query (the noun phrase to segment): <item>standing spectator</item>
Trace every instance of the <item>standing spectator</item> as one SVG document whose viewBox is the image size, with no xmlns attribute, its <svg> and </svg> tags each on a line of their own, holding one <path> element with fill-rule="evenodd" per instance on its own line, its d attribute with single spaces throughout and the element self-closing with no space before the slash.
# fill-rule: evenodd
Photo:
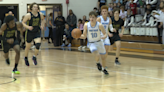
<svg viewBox="0 0 164 92">
<path fill-rule="evenodd" d="M 113 8 L 113 10 L 117 8 L 118 8 L 117 5 L 117 3 L 114 3 Z"/>
<path fill-rule="evenodd" d="M 57 16 L 54 22 L 55 25 L 56 23 L 56 32 L 55 36 L 56 34 L 55 38 L 56 46 L 60 46 L 62 43 L 64 31 L 64 26 L 66 22 L 65 23 L 65 19 L 62 15 L 60 10 L 58 13 L 58 18 Z"/>
<path fill-rule="evenodd" d="M 139 6 L 138 10 L 139 14 L 141 14 L 143 17 L 145 13 L 145 10 L 146 4 L 144 0 L 139 0 Z"/>
<path fill-rule="evenodd" d="M 130 9 L 130 5 L 131 1 L 129 0 L 126 2 L 125 8 L 126 10 Z"/>
<path fill-rule="evenodd" d="M 70 28 L 74 29 L 75 28 L 76 28 L 77 19 L 75 14 L 74 14 L 72 10 L 69 10 L 69 14 L 67 18 L 67 22 Z"/>
<path fill-rule="evenodd" d="M 44 36 L 46 28 L 46 18 L 45 20 L 46 16 L 44 14 L 44 21 L 43 19 L 44 23 L 43 21 L 44 25 L 44 29 L 41 31 L 43 38 L 43 40 L 45 40 L 45 36 Z"/>
<path fill-rule="evenodd" d="M 113 7 L 112 3 L 109 3 L 108 6 L 109 6 L 108 11 L 109 12 L 113 10 L 112 5 Z"/>
<path fill-rule="evenodd" d="M 60 46 L 64 47 L 67 40 L 69 40 L 68 48 L 69 47 L 71 47 L 71 44 L 73 37 L 71 36 L 72 28 L 70 28 L 68 24 L 65 24 L 65 27 L 63 37 L 63 44 Z"/>
<path fill-rule="evenodd" d="M 130 6 L 131 12 L 132 10 L 132 14 L 134 17 L 137 13 L 137 4 L 133 2 L 135 0 L 131 0 Z"/>
<path fill-rule="evenodd" d="M 12 11 L 9 11 L 8 14 L 9 15 L 15 16 L 14 15 Z M 17 19 L 14 17 L 14 21 L 17 22 Z M 3 22 L 5 22 L 4 20 Z"/>
<path fill-rule="evenodd" d="M 83 34 L 83 28 L 84 24 L 83 24 L 81 19 L 79 19 L 78 22 L 78 27 L 81 31 Z M 82 47 L 83 48 L 84 45 L 85 47 L 85 40 L 84 39 L 80 39 L 80 46 L 78 48 L 80 51 Z"/>
<path fill-rule="evenodd" d="M 89 22 L 88 21 L 85 15 L 83 17 L 83 21 L 85 22 Z"/>
<path fill-rule="evenodd" d="M 98 8 L 101 9 L 101 6 L 106 5 L 107 0 L 98 0 Z"/>
<path fill-rule="evenodd" d="M 125 9 L 124 5 L 121 6 L 120 15 L 119 15 L 121 18 L 122 20 L 123 18 L 124 22 L 127 15 L 127 11 L 125 11 Z"/>
<path fill-rule="evenodd" d="M 53 13 L 50 13 L 48 20 L 48 25 L 47 25 L 49 29 L 49 30 L 48 43 L 52 43 L 50 41 L 50 38 L 53 43 L 53 35 L 52 31 L 53 21 Z"/>
</svg>

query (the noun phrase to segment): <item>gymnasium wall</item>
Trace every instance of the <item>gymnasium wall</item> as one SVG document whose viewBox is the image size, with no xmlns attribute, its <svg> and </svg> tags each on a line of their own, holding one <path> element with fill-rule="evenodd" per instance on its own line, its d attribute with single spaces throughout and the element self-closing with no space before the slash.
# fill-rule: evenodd
<svg viewBox="0 0 164 92">
<path fill-rule="evenodd" d="M 45 1 L 39 0 L 2 0 L 1 2 L 0 0 L 0 4 L 19 4 L 19 20 L 21 20 L 22 16 L 26 14 L 27 12 L 27 4 L 30 4 L 34 2 L 35 1 L 36 3 L 43 4 L 62 4 L 63 8 L 63 15 L 66 19 L 67 15 L 67 6 L 65 2 L 67 1 L 65 0 L 49 0 Z M 75 14 L 76 14 L 77 18 L 77 19 L 82 18 L 83 15 L 87 15 L 87 19 L 88 17 L 88 13 L 93 10 L 93 8 L 97 6 L 97 1 L 99 0 L 70 0 L 70 4 L 68 6 L 68 10 L 71 9 L 72 9 Z M 112 0 L 107 0 L 107 4 L 108 3 Z"/>
</svg>

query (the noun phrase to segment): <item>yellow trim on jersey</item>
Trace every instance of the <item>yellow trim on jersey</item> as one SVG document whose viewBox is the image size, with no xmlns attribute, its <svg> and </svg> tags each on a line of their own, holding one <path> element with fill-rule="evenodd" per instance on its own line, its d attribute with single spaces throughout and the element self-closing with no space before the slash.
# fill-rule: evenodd
<svg viewBox="0 0 164 92">
<path fill-rule="evenodd" d="M 4 40 L 1 40 L 2 50 L 4 50 L 3 41 Z"/>
<path fill-rule="evenodd" d="M 27 41 L 27 33 L 28 31 L 26 29 L 25 36 L 25 41 Z"/>
</svg>

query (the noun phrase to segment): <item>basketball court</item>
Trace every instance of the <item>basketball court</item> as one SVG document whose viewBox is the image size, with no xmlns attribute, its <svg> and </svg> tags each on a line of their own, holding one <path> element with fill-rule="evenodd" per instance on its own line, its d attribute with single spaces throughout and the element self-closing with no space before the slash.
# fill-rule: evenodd
<svg viewBox="0 0 164 92">
<path fill-rule="evenodd" d="M 0 92 L 163 92 L 164 88 L 162 87 L 164 86 L 163 55 L 129 52 L 122 51 L 121 53 L 120 62 L 123 64 L 120 66 L 114 66 L 115 55 L 115 51 L 109 52 L 107 60 L 107 68 L 109 72 L 109 75 L 105 75 L 97 70 L 96 64 L 94 60 L 94 56 L 87 50 L 84 52 L 78 51 L 77 48 L 59 48 L 61 47 L 56 48 L 52 45 L 47 44 L 47 42 L 42 42 L 42 48 L 38 56 L 38 65 L 34 66 L 32 63 L 32 59 L 30 59 L 32 57 L 31 50 L 29 54 L 29 60 L 30 65 L 28 68 L 25 64 L 23 59 L 24 55 L 24 50 L 21 51 L 21 57 L 18 70 L 22 73 L 18 75 L 14 75 L 11 73 L 14 65 L 14 61 L 15 53 L 14 51 L 10 51 L 11 66 L 7 66 L 5 63 L 5 59 L 3 58 L 0 59 Z M 0 51 L 0 57 L 3 57 L 3 53 L 4 52 Z"/>
</svg>

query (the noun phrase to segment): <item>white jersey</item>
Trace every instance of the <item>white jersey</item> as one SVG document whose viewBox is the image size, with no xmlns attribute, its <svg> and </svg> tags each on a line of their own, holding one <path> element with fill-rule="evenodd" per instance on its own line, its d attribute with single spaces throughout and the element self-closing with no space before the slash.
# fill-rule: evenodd
<svg viewBox="0 0 164 92">
<path fill-rule="evenodd" d="M 99 22 L 96 22 L 96 23 L 95 27 L 92 27 L 89 21 L 87 24 L 87 38 L 89 42 L 96 42 L 100 40 L 101 40 L 101 33 L 99 29 Z"/>
<path fill-rule="evenodd" d="M 108 16 L 106 22 L 102 16 L 100 16 L 101 22 L 102 26 L 103 25 L 106 32 L 107 33 L 108 33 L 108 29 L 110 21 Z M 101 34 L 102 35 L 103 35 L 102 31 Z M 108 35 L 107 34 L 107 36 L 108 36 Z"/>
</svg>

